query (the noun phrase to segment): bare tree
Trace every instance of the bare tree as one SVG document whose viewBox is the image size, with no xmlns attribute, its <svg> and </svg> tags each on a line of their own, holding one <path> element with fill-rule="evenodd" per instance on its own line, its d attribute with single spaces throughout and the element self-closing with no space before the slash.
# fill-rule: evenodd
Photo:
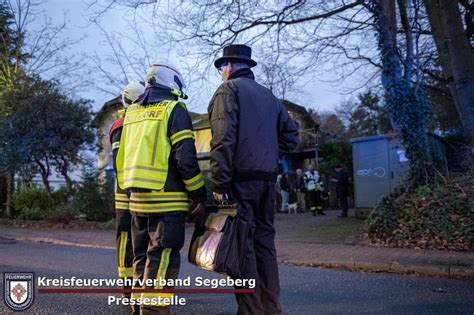
<svg viewBox="0 0 474 315">
<path fill-rule="evenodd" d="M 114 6 L 124 6 L 133 11 L 148 12 L 153 18 L 148 18 L 159 32 L 167 34 L 168 42 L 188 43 L 199 43 L 200 56 L 209 63 L 219 52 L 221 47 L 230 43 L 239 42 L 247 43 L 258 49 L 262 67 L 261 76 L 268 87 L 275 89 L 276 84 L 287 94 L 288 89 L 298 88 L 299 81 L 294 79 L 304 74 L 323 79 L 337 73 L 339 79 L 366 72 L 359 88 L 372 80 L 375 74 L 381 74 L 382 64 L 377 48 L 374 16 L 368 8 L 373 1 L 356 0 L 352 1 L 308 1 L 304 0 L 292 1 L 229 1 L 193 0 L 168 4 L 158 0 L 128 1 L 111 0 L 99 4 L 96 0 L 90 3 L 97 19 L 107 10 Z M 438 81 L 443 78 L 436 76 L 437 56 L 430 27 L 421 1 L 395 1 L 394 6 L 398 8 L 393 23 L 393 37 L 404 44 L 395 46 L 406 77 L 421 82 L 421 76 L 427 76 Z M 447 1 L 457 10 L 452 16 L 457 17 L 459 36 L 472 39 L 472 3 L 466 0 L 460 1 L 464 8 L 464 31 L 456 1 Z M 466 116 L 464 125 L 467 131 L 473 124 L 467 121 L 473 111 L 458 105 L 461 118 Z M 450 90 L 457 105 L 456 91 L 451 86 Z M 437 89 L 438 84 L 427 85 L 430 89 Z M 437 1 L 424 1 L 426 5 Z M 454 57 L 449 60 L 461 60 Z M 447 79 L 453 76 L 445 75 Z M 266 58 L 270 55 L 277 57 Z"/>
<path fill-rule="evenodd" d="M 106 55 L 101 55 L 96 52 L 91 58 L 95 68 L 99 74 L 99 80 L 106 83 L 97 86 L 97 89 L 113 97 L 119 95 L 123 87 L 132 79 L 138 79 L 143 80 L 147 65 L 152 63 L 149 54 L 149 50 L 144 47 L 142 34 L 135 29 L 134 33 L 138 35 L 135 42 L 128 39 L 119 34 L 106 31 L 98 22 L 96 26 L 102 31 L 103 43 L 110 48 L 110 54 Z M 133 47 L 133 50 L 128 48 L 126 47 Z"/>
<path fill-rule="evenodd" d="M 71 52 L 72 47 L 79 42 L 61 37 L 66 28 L 66 16 L 61 24 L 56 24 L 41 11 L 40 7 L 43 1 L 37 0 L 5 0 L 6 8 L 13 14 L 13 21 L 12 30 L 15 35 L 14 51 L 12 55 L 4 54 L 0 55 L 0 68 L 2 72 L 0 79 L 3 85 L 9 89 L 15 88 L 23 76 L 37 75 L 48 78 L 52 78 L 61 83 L 64 92 L 73 94 L 86 84 L 84 73 L 85 66 L 79 56 Z M 44 17 L 44 23 L 39 27 L 32 27 L 33 23 Z"/>
<path fill-rule="evenodd" d="M 154 25 L 148 25 L 144 22 L 145 18 L 132 17 L 127 23 L 129 32 L 125 33 L 108 30 L 98 18 L 93 24 L 100 30 L 102 36 L 101 47 L 108 47 L 108 53 L 97 53 L 88 58 L 92 61 L 96 80 L 102 83 L 95 86 L 99 91 L 111 97 L 115 97 L 120 94 L 124 86 L 131 80 L 144 81 L 146 72 L 151 64 L 163 62 L 169 63 L 181 70 L 188 90 L 192 88 L 196 91 L 209 90 L 206 85 L 210 82 L 206 79 L 212 75 L 217 76 L 217 72 L 214 68 L 206 67 L 207 58 L 191 50 L 184 50 L 179 43 L 171 42 L 165 34 L 159 34 L 148 31 L 153 29 Z M 188 109 L 193 109 L 207 102 L 199 92 L 190 96 Z M 203 72 L 208 72 L 204 76 Z"/>
<path fill-rule="evenodd" d="M 148 30 L 154 30 L 156 35 L 160 35 L 160 41 L 166 45 L 173 45 L 183 52 L 183 56 L 194 59 L 199 66 L 198 74 L 201 78 L 212 71 L 212 60 L 216 58 L 224 45 L 237 41 L 252 45 L 260 65 L 256 70 L 263 83 L 277 94 L 295 98 L 307 83 L 316 80 L 326 81 L 330 79 L 327 73 L 336 73 L 342 77 L 356 72 L 360 76 L 363 64 L 377 65 L 373 51 L 375 40 L 367 31 L 371 28 L 370 16 L 362 5 L 363 1 L 359 0 L 348 3 L 337 1 L 327 3 L 320 1 L 235 1 L 229 2 L 196 0 L 183 2 L 143 1 L 118 1 L 113 0 L 104 2 L 89 1 L 92 21 L 99 20 L 106 11 L 118 6 L 124 6 L 131 12 L 130 19 L 135 23 L 149 22 Z M 352 40 L 345 35 L 362 36 L 364 40 Z M 368 71 L 367 78 L 373 78 L 373 69 Z M 331 77 L 335 84 L 341 80 Z M 301 75 L 306 75 L 305 81 L 301 79 Z"/>
</svg>

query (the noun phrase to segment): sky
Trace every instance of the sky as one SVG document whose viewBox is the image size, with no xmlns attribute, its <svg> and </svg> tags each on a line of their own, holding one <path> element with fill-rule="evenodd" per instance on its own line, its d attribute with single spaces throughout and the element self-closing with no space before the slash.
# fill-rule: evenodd
<svg viewBox="0 0 474 315">
<path fill-rule="evenodd" d="M 92 61 L 93 56 L 98 56 L 103 62 L 103 67 L 110 73 L 120 75 L 120 71 L 117 67 L 107 63 L 107 58 L 113 53 L 110 47 L 106 42 L 102 32 L 121 34 L 120 36 L 136 37 L 123 17 L 130 13 L 128 8 L 113 8 L 100 18 L 100 27 L 89 22 L 88 18 L 91 12 L 86 10 L 86 0 L 45 0 L 41 5 L 43 18 L 35 19 L 30 27 L 40 27 L 46 16 L 56 23 L 61 23 L 66 17 L 67 27 L 61 34 L 62 38 L 66 38 L 79 41 L 64 54 L 72 53 L 84 61 L 86 70 L 92 72 L 86 75 L 91 79 L 92 85 L 79 90 L 76 96 L 93 100 L 93 110 L 98 111 L 105 102 L 113 98 L 112 94 L 106 94 L 99 89 L 110 89 L 110 82 L 101 78 Z M 304 106 L 313 108 L 320 111 L 330 111 L 342 103 L 355 98 L 355 92 L 346 93 L 349 87 L 357 85 L 357 78 L 349 79 L 342 82 L 331 72 L 314 75 L 309 75 L 301 78 L 301 93 L 288 99 Z M 144 38 L 154 45 L 150 50 L 151 59 L 156 58 L 163 62 L 168 62 L 180 69 L 188 83 L 186 92 L 191 98 L 187 101 L 188 109 L 200 113 L 206 112 L 208 103 L 214 91 L 221 82 L 214 68 L 206 72 L 190 74 L 183 70 L 183 63 L 193 63 L 192 59 L 186 60 L 177 56 L 170 50 L 156 48 L 158 43 L 152 38 L 146 38 L 154 34 L 146 31 L 147 26 L 144 24 L 140 26 Z M 141 54 L 140 50 L 129 43 L 127 47 L 130 51 L 137 50 L 137 55 Z M 137 73 L 130 73 L 130 79 L 141 79 Z M 258 56 L 253 57 L 259 62 Z M 209 63 L 213 62 L 210 58 Z"/>
</svg>

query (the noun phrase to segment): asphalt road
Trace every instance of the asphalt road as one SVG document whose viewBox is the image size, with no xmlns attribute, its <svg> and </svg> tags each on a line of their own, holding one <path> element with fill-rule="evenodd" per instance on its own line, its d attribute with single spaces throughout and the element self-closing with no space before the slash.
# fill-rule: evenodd
<svg viewBox="0 0 474 315">
<path fill-rule="evenodd" d="M 474 282 L 451 279 L 433 278 L 388 274 L 371 274 L 313 268 L 280 266 L 280 274 L 282 290 L 281 299 L 285 314 L 343 314 L 347 313 L 402 314 L 474 314 Z M 3 272 L 34 271 L 36 275 L 50 278 L 69 277 L 75 276 L 79 278 L 112 278 L 116 276 L 115 267 L 115 251 L 107 249 L 87 248 L 57 245 L 22 242 L 0 239 L 0 256 L 1 288 L 3 288 Z M 108 294 L 36 294 L 34 305 L 23 314 L 128 314 L 128 307 L 107 305 Z M 178 306 L 174 308 L 174 314 L 235 314 L 236 310 L 233 294 L 178 294 L 186 299 L 186 306 Z M 208 278 L 216 278 L 220 276 L 210 272 L 203 271 L 187 263 L 183 256 L 181 277 L 194 276 L 202 276 Z M 0 314 L 12 313 L 0 301 Z"/>
</svg>

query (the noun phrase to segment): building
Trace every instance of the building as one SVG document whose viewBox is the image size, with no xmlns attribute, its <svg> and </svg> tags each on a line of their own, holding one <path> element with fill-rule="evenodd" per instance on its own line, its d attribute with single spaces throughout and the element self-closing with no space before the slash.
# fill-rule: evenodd
<svg viewBox="0 0 474 315">
<path fill-rule="evenodd" d="M 306 109 L 302 106 L 298 105 L 287 100 L 282 100 L 282 104 L 287 110 L 289 114 L 296 123 L 299 129 L 300 143 L 293 153 L 280 153 L 279 162 L 280 172 L 294 171 L 298 168 L 304 169 L 308 164 L 314 162 L 317 136 L 318 126 Z M 93 126 L 98 129 L 100 146 L 98 160 L 98 168 L 100 173 L 112 170 L 112 155 L 108 132 L 112 124 L 118 117 L 118 111 L 123 108 L 119 96 L 104 104 L 93 120 Z M 202 171 L 205 173 L 209 170 L 210 146 L 211 137 L 212 138 L 208 115 L 189 112 L 192 121 L 195 134 L 195 142 L 199 163 Z"/>
<path fill-rule="evenodd" d="M 108 133 L 113 123 L 118 117 L 118 111 L 123 109 L 120 96 L 117 97 L 106 102 L 99 111 L 94 118 L 92 122 L 92 126 L 98 130 L 99 151 L 98 152 L 98 169 L 100 174 L 107 171 L 113 170 L 112 150 L 109 138 Z"/>
<path fill-rule="evenodd" d="M 316 153 L 318 157 L 317 150 L 319 126 L 312 117 L 305 107 L 296 104 L 287 100 L 281 100 L 282 104 L 287 110 L 290 116 L 296 122 L 299 132 L 299 143 L 293 152 L 286 154 L 280 154 L 279 165 L 280 163 L 280 170 L 284 172 L 290 171 L 294 171 L 299 168 L 305 170 L 309 164 L 315 164 Z"/>
<path fill-rule="evenodd" d="M 392 135 L 378 135 L 351 139 L 353 151 L 353 160 L 354 198 L 355 208 L 372 208 L 377 205 L 381 198 L 390 194 L 398 187 L 403 184 L 409 173 L 409 162 L 400 138 Z M 430 141 L 433 157 L 441 172 L 445 172 L 447 168 L 446 164 L 444 143 L 438 137 L 429 134 L 428 137 Z"/>
</svg>

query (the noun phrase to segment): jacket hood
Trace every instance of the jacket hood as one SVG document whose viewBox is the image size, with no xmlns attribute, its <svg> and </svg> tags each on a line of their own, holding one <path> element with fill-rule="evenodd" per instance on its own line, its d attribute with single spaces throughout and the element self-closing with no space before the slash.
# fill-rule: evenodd
<svg viewBox="0 0 474 315">
<path fill-rule="evenodd" d="M 170 89 L 166 87 L 152 86 L 148 86 L 145 90 L 145 92 L 141 98 L 137 101 L 137 103 L 143 106 L 144 106 L 164 100 L 175 100 L 179 99 L 173 94 L 172 94 Z"/>
</svg>

